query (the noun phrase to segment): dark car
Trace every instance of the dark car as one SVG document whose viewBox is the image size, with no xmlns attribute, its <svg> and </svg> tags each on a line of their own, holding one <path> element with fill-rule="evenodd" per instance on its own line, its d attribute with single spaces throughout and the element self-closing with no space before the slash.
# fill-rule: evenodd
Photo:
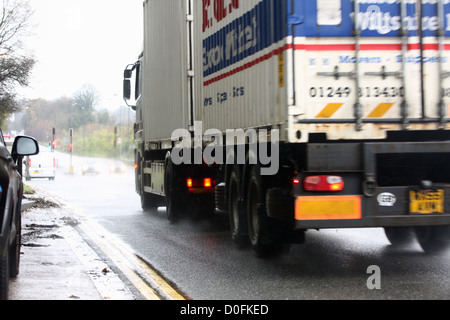
<svg viewBox="0 0 450 320">
<path fill-rule="evenodd" d="M 19 272 L 21 237 L 21 209 L 23 192 L 22 173 L 22 162 L 24 156 L 39 154 L 39 147 L 37 142 L 34 138 L 23 136 L 16 137 L 12 146 L 11 154 L 8 150 L 0 128 L 0 300 L 6 300 L 8 297 L 9 279 L 17 276 Z"/>
</svg>

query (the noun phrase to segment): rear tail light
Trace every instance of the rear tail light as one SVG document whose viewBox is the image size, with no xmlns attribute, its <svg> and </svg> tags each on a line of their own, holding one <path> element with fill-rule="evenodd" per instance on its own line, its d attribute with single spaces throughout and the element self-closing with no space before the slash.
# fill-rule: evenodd
<svg viewBox="0 0 450 320">
<path fill-rule="evenodd" d="M 211 188 L 212 186 L 212 182 L 211 178 L 205 178 L 203 184 L 204 187 L 207 188 Z"/>
<path fill-rule="evenodd" d="M 189 178 L 186 180 L 186 184 L 189 189 L 201 188 L 210 189 L 214 188 L 215 184 L 215 181 L 211 178 L 195 179 Z"/>
<path fill-rule="evenodd" d="M 310 176 L 305 178 L 303 182 L 303 186 L 306 191 L 342 191 L 344 187 L 344 182 L 343 178 L 339 176 L 323 175 L 316 176 Z"/>
</svg>

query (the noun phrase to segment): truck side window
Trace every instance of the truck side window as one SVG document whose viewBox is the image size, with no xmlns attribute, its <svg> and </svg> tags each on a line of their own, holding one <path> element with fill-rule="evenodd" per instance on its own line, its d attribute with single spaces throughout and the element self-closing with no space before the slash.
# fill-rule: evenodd
<svg viewBox="0 0 450 320">
<path fill-rule="evenodd" d="M 142 86 L 142 70 L 141 65 L 139 62 L 136 67 L 136 74 L 135 93 L 135 97 L 136 101 L 140 96 L 142 91 L 141 84 Z"/>
</svg>

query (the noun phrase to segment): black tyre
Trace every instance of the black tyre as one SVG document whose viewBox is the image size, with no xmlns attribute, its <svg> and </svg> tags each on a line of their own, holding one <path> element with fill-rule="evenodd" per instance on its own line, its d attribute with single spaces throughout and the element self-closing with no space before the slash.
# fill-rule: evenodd
<svg viewBox="0 0 450 320">
<path fill-rule="evenodd" d="M 10 257 L 9 261 L 10 265 L 10 272 L 9 276 L 12 278 L 16 278 L 19 274 L 20 261 L 21 239 L 21 219 L 20 214 L 19 216 L 16 228 L 17 228 L 17 233 L 14 241 L 11 247 L 10 252 Z"/>
<path fill-rule="evenodd" d="M 416 234 L 419 243 L 425 252 L 430 253 L 435 253 L 444 251 L 450 249 L 450 226 L 426 226 L 424 227 L 415 227 L 414 230 Z"/>
<path fill-rule="evenodd" d="M 414 242 L 415 241 L 415 237 L 414 230 L 412 227 L 385 227 L 384 229 L 386 236 L 392 245 L 401 247 L 402 246 L 406 246 Z"/>
<path fill-rule="evenodd" d="M 183 210 L 189 210 L 189 205 L 188 197 L 186 192 L 182 192 L 182 182 L 179 178 L 178 173 L 169 155 L 166 159 L 165 173 L 164 184 L 165 189 L 166 209 L 166 215 L 168 220 L 172 223 L 176 223 L 180 218 L 182 216 Z"/>
<path fill-rule="evenodd" d="M 248 244 L 248 226 L 247 217 L 243 203 L 241 194 L 240 190 L 241 180 L 239 171 L 236 166 L 232 171 L 230 178 L 228 190 L 228 205 L 230 226 L 231 238 L 234 243 L 240 248 Z"/>
<path fill-rule="evenodd" d="M 9 282 L 10 275 L 9 274 L 10 267 L 9 262 L 9 250 L 5 249 L 3 256 L 0 257 L 0 300 L 8 300 Z"/>
<path fill-rule="evenodd" d="M 143 211 L 147 211 L 156 210 L 158 207 L 160 203 L 160 197 L 157 195 L 147 193 L 143 192 L 144 193 L 140 195 L 141 203 L 141 207 Z"/>
<path fill-rule="evenodd" d="M 265 204 L 266 189 L 261 178 L 259 166 L 254 166 L 251 170 L 248 187 L 247 200 L 248 226 L 250 242 L 257 257 L 263 258 L 273 254 L 277 254 L 283 251 L 284 247 L 279 239 L 281 235 L 276 233 L 278 224 L 267 216 Z"/>
<path fill-rule="evenodd" d="M 140 154 L 136 152 L 135 157 L 135 188 L 137 193 L 142 196 L 143 192 L 142 179 L 142 173 L 143 175 L 141 159 Z"/>
</svg>

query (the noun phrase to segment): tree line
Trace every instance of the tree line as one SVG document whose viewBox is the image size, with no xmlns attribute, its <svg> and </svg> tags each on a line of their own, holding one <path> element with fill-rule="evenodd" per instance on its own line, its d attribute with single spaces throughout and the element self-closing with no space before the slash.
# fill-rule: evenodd
<svg viewBox="0 0 450 320">
<path fill-rule="evenodd" d="M 110 157 L 131 157 L 133 146 L 133 135 L 129 117 L 114 117 L 106 110 L 96 110 L 100 97 L 95 88 L 89 84 L 85 85 L 71 97 L 62 97 L 53 101 L 48 101 L 44 99 L 26 100 L 20 100 L 17 96 L 17 87 L 28 87 L 30 75 L 36 63 L 36 59 L 24 45 L 32 30 L 30 19 L 33 13 L 30 5 L 29 0 L 1 0 L 0 5 L 0 127 L 5 131 L 17 131 L 34 137 L 43 144 L 55 142 L 57 151 L 69 152 L 73 145 L 73 152 L 80 155 Z M 14 119 L 8 124 L 7 119 Z M 70 137 L 71 130 L 74 134 Z"/>
<path fill-rule="evenodd" d="M 115 114 L 105 109 L 99 110 L 96 107 L 99 101 L 99 96 L 95 88 L 91 85 L 85 85 L 71 97 L 63 97 L 50 101 L 43 99 L 39 99 L 22 102 L 22 112 L 17 114 L 14 122 L 9 125 L 11 129 L 18 130 L 25 128 L 24 134 L 35 137 L 43 145 L 52 144 L 54 139 L 56 150 L 63 152 L 70 152 L 71 146 L 74 154 L 87 156 L 131 158 L 134 144 L 132 129 L 134 120 L 124 116 L 126 108 L 118 109 Z M 53 137 L 53 128 L 56 132 Z M 72 137 L 69 135 L 72 128 Z"/>
</svg>

